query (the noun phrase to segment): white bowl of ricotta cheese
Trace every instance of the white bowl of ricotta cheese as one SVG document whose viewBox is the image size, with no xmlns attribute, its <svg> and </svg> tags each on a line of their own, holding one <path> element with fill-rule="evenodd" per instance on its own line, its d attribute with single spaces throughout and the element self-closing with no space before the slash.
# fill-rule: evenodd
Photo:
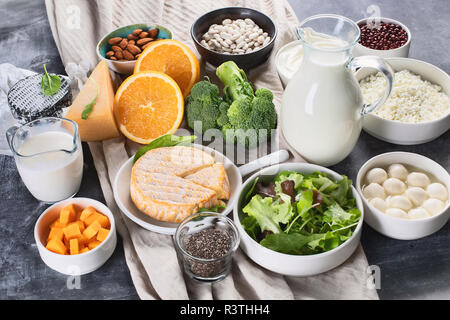
<svg viewBox="0 0 450 320">
<path fill-rule="evenodd" d="M 394 88 L 386 104 L 371 113 L 364 116 L 363 123 L 363 129 L 371 135 L 386 142 L 402 145 L 414 145 L 429 142 L 444 134 L 450 127 L 450 77 L 446 72 L 431 64 L 423 61 L 407 58 L 386 58 L 385 60 L 390 64 L 396 73 L 396 78 L 394 82 Z M 357 79 L 360 83 L 362 94 L 365 102 L 372 103 L 376 98 L 377 92 L 384 91 L 384 86 L 371 69 L 364 68 L 359 70 L 356 74 Z M 364 84 L 360 81 L 374 74 L 371 83 Z"/>
</svg>

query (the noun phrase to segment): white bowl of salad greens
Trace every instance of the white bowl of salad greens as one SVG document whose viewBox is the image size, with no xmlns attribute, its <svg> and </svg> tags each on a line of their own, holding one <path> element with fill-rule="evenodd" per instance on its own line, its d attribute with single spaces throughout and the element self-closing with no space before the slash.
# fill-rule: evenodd
<svg viewBox="0 0 450 320">
<path fill-rule="evenodd" d="M 340 265 L 352 255 L 359 245 L 363 221 L 363 205 L 360 196 L 348 178 L 324 167 L 306 163 L 287 163 L 266 168 L 253 175 L 243 184 L 239 197 L 234 206 L 234 219 L 241 236 L 241 247 L 252 260 L 263 267 L 274 272 L 291 276 L 309 276 L 323 273 Z"/>
</svg>

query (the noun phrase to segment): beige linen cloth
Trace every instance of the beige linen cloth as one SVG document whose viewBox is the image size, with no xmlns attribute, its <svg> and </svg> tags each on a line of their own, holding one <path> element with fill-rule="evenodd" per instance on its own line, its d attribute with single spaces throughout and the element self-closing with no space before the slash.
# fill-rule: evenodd
<svg viewBox="0 0 450 320">
<path fill-rule="evenodd" d="M 118 208 L 113 197 L 112 184 L 117 171 L 124 162 L 131 156 L 136 147 L 121 138 L 89 144 L 101 185 L 108 207 L 113 211 L 119 233 L 122 237 L 127 265 L 138 294 L 141 299 L 338 299 L 378 299 L 376 290 L 368 288 L 368 264 L 361 246 L 349 260 L 334 270 L 317 276 L 300 278 L 283 276 L 266 270 L 255 264 L 239 249 L 234 257 L 231 274 L 223 281 L 213 284 L 202 284 L 189 279 L 183 272 L 177 259 L 172 237 L 145 230 L 127 218 Z M 197 53 L 189 34 L 190 26 L 198 16 L 216 8 L 231 6 L 244 6 L 254 8 L 268 14 L 277 24 L 279 32 L 274 52 L 283 45 L 295 39 L 295 26 L 299 23 L 287 0 L 256 0 L 250 1 L 202 0 L 46 0 L 47 13 L 55 41 L 64 64 L 88 59 L 93 67 L 97 62 L 96 45 L 102 36 L 120 26 L 142 22 L 153 22 L 169 27 L 177 39 L 188 45 Z M 278 109 L 283 89 L 274 65 L 274 54 L 272 54 L 270 61 L 249 73 L 249 77 L 256 87 L 264 87 L 269 89 L 275 94 L 275 102 Z M 299 156 L 295 155 L 293 160 L 303 161 Z M 287 147 L 280 138 L 280 147 Z M 204 70 L 205 61 L 199 60 Z"/>
</svg>

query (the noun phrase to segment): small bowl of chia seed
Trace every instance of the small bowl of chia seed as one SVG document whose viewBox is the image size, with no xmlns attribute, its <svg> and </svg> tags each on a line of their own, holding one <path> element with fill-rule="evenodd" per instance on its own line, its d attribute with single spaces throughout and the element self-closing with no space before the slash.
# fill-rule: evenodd
<svg viewBox="0 0 450 320">
<path fill-rule="evenodd" d="M 231 269 L 232 256 L 239 246 L 240 239 L 238 231 L 232 220 L 220 214 L 203 212 L 189 217 L 180 223 L 176 231 L 174 238 L 176 248 L 186 273 L 193 279 L 203 282 L 213 282 L 222 280 L 228 275 Z"/>
</svg>

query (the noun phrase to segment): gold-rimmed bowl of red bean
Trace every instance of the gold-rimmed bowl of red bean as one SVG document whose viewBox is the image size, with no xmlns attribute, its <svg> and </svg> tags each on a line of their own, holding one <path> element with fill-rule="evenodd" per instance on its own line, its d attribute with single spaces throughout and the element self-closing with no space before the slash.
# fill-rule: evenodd
<svg viewBox="0 0 450 320">
<path fill-rule="evenodd" d="M 356 22 L 361 31 L 361 38 L 353 50 L 353 56 L 374 55 L 382 58 L 399 57 L 407 58 L 409 54 L 409 50 L 411 41 L 411 31 L 402 23 L 393 19 L 381 17 L 373 17 L 362 19 Z"/>
</svg>

